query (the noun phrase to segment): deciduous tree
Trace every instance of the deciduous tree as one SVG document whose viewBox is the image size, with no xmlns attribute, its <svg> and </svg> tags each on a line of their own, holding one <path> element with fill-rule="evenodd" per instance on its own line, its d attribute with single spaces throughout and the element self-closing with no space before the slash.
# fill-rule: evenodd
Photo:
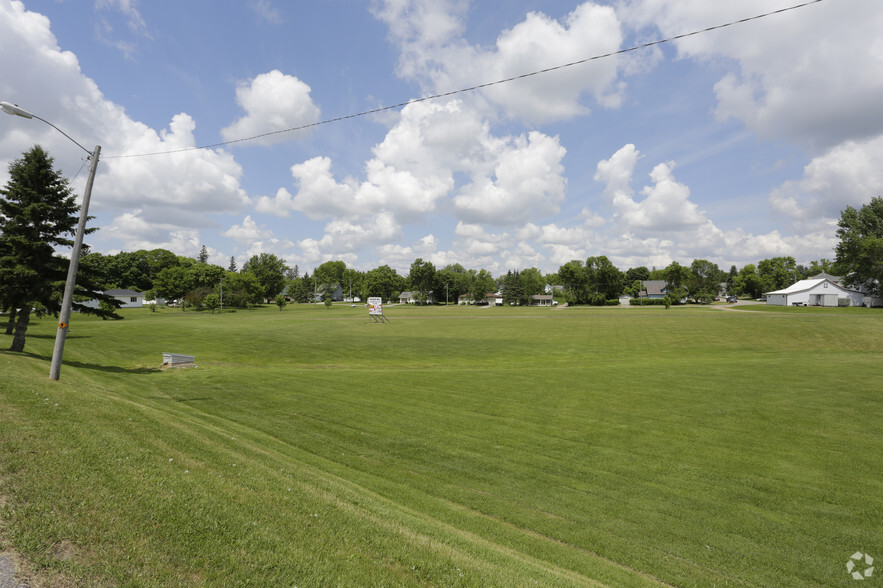
<svg viewBox="0 0 883 588">
<path fill-rule="evenodd" d="M 763 292 L 763 284 L 754 264 L 748 264 L 742 268 L 734 279 L 734 287 L 737 293 L 741 295 L 746 295 L 752 298 L 757 298 L 761 296 Z"/>
<path fill-rule="evenodd" d="M 263 298 L 267 300 L 271 300 L 283 290 L 285 285 L 287 268 L 283 260 L 273 254 L 267 253 L 261 253 L 250 258 L 243 267 L 243 272 L 254 275 L 263 288 Z"/>
<path fill-rule="evenodd" d="M 686 293 L 686 287 L 691 277 L 691 273 L 689 268 L 680 265 L 677 261 L 673 261 L 670 265 L 665 268 L 662 273 L 666 282 L 666 288 L 672 300 L 677 301 L 681 299 Z"/>
<path fill-rule="evenodd" d="M 429 261 L 425 261 L 421 258 L 417 258 L 411 265 L 408 280 L 412 289 L 419 292 L 419 298 L 424 298 L 432 289 L 434 281 L 436 270 L 433 264 Z"/>
<path fill-rule="evenodd" d="M 691 263 L 690 270 L 691 275 L 688 281 L 688 288 L 690 296 L 701 302 L 711 302 L 719 292 L 719 285 L 722 281 L 722 273 L 716 264 L 707 260 L 701 259 L 696 259 Z"/>
<path fill-rule="evenodd" d="M 334 261 L 327 261 L 318 266 L 314 271 L 313 277 L 316 281 L 319 290 L 324 291 L 332 291 L 344 282 L 344 275 L 347 269 L 344 261 L 338 260 Z"/>
<path fill-rule="evenodd" d="M 795 283 L 798 279 L 796 262 L 794 258 L 790 256 L 784 256 L 761 260 L 757 265 L 757 272 L 760 278 L 764 293 L 785 288 Z"/>
<path fill-rule="evenodd" d="M 470 274 L 471 278 L 469 294 L 474 301 L 479 302 L 485 300 L 488 293 L 494 293 L 496 284 L 491 273 L 484 269 L 478 271 L 470 270 Z"/>
<path fill-rule="evenodd" d="M 587 284 L 588 290 L 592 293 L 601 294 L 603 297 L 595 297 L 595 303 L 603 304 L 606 299 L 617 299 L 622 292 L 623 286 L 623 274 L 605 255 L 591 257 L 587 259 L 585 268 L 587 279 Z"/>
<path fill-rule="evenodd" d="M 864 287 L 869 292 L 878 294 L 883 293 L 883 197 L 875 197 L 867 204 L 858 209 L 848 206 L 841 214 L 841 218 L 838 222 L 837 236 L 840 240 L 835 248 L 837 265 L 847 284 L 856 287 Z"/>
<path fill-rule="evenodd" d="M 398 275 L 396 271 L 386 264 L 366 272 L 364 289 L 366 297 L 378 296 L 387 301 L 391 300 L 393 295 L 401 291 L 404 286 L 404 281 L 403 277 Z"/>
</svg>

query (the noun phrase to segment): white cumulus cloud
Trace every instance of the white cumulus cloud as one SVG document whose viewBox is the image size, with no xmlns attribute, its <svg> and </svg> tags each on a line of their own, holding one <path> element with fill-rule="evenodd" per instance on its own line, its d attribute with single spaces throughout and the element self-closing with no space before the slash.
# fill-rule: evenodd
<svg viewBox="0 0 883 588">
<path fill-rule="evenodd" d="M 225 140 L 230 141 L 252 137 L 314 123 L 319 120 L 320 110 L 313 102 L 310 95 L 311 90 L 308 85 L 294 76 L 285 74 L 278 70 L 273 70 L 267 73 L 261 74 L 248 82 L 240 83 L 236 90 L 237 103 L 246 111 L 246 115 L 223 129 L 221 133 Z M 262 137 L 255 142 L 262 144 L 272 144 L 298 137 L 297 133 L 277 133 Z"/>
</svg>

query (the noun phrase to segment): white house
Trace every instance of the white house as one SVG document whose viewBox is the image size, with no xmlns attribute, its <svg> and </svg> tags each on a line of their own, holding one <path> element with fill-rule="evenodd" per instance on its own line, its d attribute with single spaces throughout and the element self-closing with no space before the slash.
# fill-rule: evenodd
<svg viewBox="0 0 883 588">
<path fill-rule="evenodd" d="M 418 292 L 405 291 L 400 294 L 399 299 L 399 304 L 415 304 L 419 303 L 419 297 L 420 293 Z M 435 304 L 435 300 L 434 293 L 431 291 L 425 293 L 425 304 Z"/>
<path fill-rule="evenodd" d="M 144 294 L 130 289 L 112 289 L 104 292 L 104 293 L 117 299 L 122 303 L 120 308 L 141 308 L 144 301 Z"/>
<path fill-rule="evenodd" d="M 144 294 L 130 289 L 112 289 L 104 291 L 104 294 L 114 297 L 121 303 L 120 308 L 142 308 L 144 301 Z M 93 308 L 98 308 L 99 304 L 97 300 L 93 299 L 83 303 L 86 306 Z"/>
<path fill-rule="evenodd" d="M 841 304 L 839 300 L 844 300 L 843 304 L 850 306 L 862 306 L 864 297 L 861 292 L 844 287 L 827 278 L 801 280 L 785 289 L 769 292 L 765 294 L 768 305 L 779 305 L 814 306 L 835 307 Z"/>
<path fill-rule="evenodd" d="M 552 294 L 544 295 L 540 295 L 539 294 L 531 296 L 530 306 L 552 306 L 557 305 L 553 298 Z"/>
</svg>

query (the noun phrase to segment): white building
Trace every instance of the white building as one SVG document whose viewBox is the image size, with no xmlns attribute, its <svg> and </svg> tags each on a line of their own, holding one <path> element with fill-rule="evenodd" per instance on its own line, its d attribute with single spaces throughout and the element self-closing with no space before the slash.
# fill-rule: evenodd
<svg viewBox="0 0 883 588">
<path fill-rule="evenodd" d="M 862 306 L 864 297 L 861 292 L 844 287 L 827 278 L 801 280 L 785 289 L 769 292 L 765 294 L 768 305 L 779 305 L 814 306 L 835 307 L 840 305 L 842 299 L 845 306 Z"/>
<path fill-rule="evenodd" d="M 104 291 L 104 294 L 111 296 L 117 299 L 121 304 L 120 308 L 142 308 L 144 301 L 144 294 L 130 289 L 113 289 Z M 97 300 L 93 299 L 83 303 L 83 305 L 93 308 L 99 308 L 99 303 Z"/>
</svg>

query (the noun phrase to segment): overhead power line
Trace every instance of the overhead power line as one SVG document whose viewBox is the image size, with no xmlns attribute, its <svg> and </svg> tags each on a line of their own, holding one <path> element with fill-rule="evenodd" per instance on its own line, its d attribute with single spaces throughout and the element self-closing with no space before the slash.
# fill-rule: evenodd
<svg viewBox="0 0 883 588">
<path fill-rule="evenodd" d="M 576 66 L 590 62 L 636 51 L 725 28 L 796 10 L 814 4 L 822 2 L 824 0 L 810 0 L 803 3 L 721 24 L 603 54 L 599 54 L 579 60 L 494 81 L 405 101 L 393 105 L 385 106 L 293 127 L 266 132 L 252 136 L 205 145 L 157 152 L 134 154 L 105 156 L 104 159 L 154 156 L 215 148 L 259 139 L 276 135 L 304 130 L 320 126 L 397 109 L 413 104 L 475 91 Z"/>
</svg>

